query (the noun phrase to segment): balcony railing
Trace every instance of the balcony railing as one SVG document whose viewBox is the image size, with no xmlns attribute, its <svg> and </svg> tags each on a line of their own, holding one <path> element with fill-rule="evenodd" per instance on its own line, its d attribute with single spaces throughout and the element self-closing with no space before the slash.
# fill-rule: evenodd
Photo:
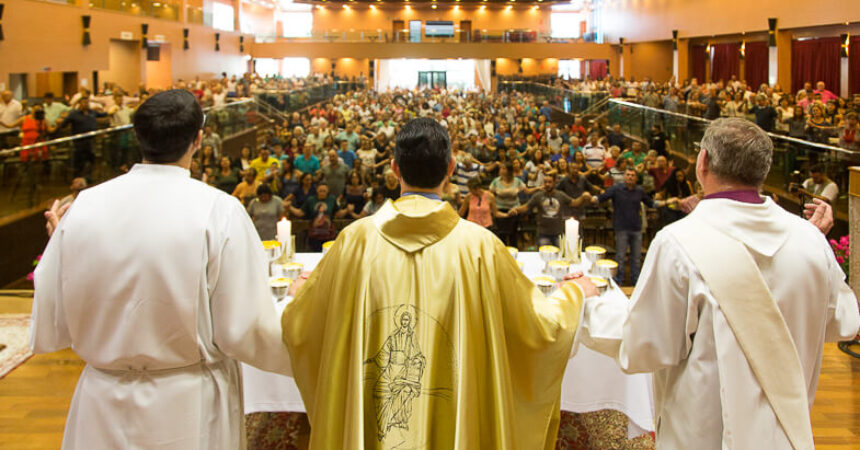
<svg viewBox="0 0 860 450">
<path fill-rule="evenodd" d="M 860 153 L 837 147 L 794 138 L 774 133 L 768 133 L 774 144 L 773 162 L 765 184 L 765 189 L 796 203 L 800 200 L 790 193 L 790 184 L 802 182 L 806 178 L 811 166 L 818 165 L 823 167 L 828 177 L 840 187 L 840 195 L 833 206 L 839 219 L 847 220 L 848 167 L 860 163 Z M 699 145 L 705 130 L 711 121 L 703 118 L 649 107 L 623 100 L 611 99 L 608 104 L 609 125 L 619 124 L 625 134 L 632 137 L 647 138 L 653 125 L 660 125 L 667 134 L 673 156 L 694 164 L 699 150 Z"/>
<path fill-rule="evenodd" d="M 83 176 L 91 184 L 105 181 L 123 173 L 132 165 L 140 161 L 139 147 L 132 125 L 124 125 L 60 138 L 29 145 L 0 150 L 0 211 L 0 218 L 34 206 L 48 199 L 62 197 L 69 193 L 69 184 L 73 177 Z M 244 131 L 270 123 L 270 119 L 284 119 L 271 111 L 271 107 L 260 103 L 255 99 L 243 99 L 217 108 L 207 108 L 205 126 L 209 126 L 225 140 Z M 290 102 L 277 110 L 284 115 L 293 112 L 355 87 L 356 83 L 334 83 L 295 91 L 295 96 L 304 91 L 313 93 Z M 32 157 L 35 153 L 48 155 L 45 159 Z M 293 93 L 285 91 L 282 95 L 293 99 Z M 26 162 L 22 156 L 25 152 L 28 156 Z"/>
<path fill-rule="evenodd" d="M 532 94 L 536 96 L 549 101 L 551 105 L 567 113 L 574 114 L 580 114 L 592 108 L 609 97 L 608 92 L 604 91 L 585 92 L 568 90 L 534 82 L 524 81 L 500 81 L 497 89 L 501 92 L 510 92 L 517 91 Z"/>
<path fill-rule="evenodd" d="M 566 44 L 580 42 L 591 42 L 580 38 L 571 39 L 563 38 L 552 38 L 548 32 L 529 29 L 484 29 L 468 31 L 457 29 L 452 37 L 430 37 L 422 34 L 416 43 L 553 43 Z M 284 41 L 300 43 L 304 42 L 353 43 L 359 42 L 366 43 L 412 43 L 412 38 L 408 29 L 399 30 L 383 29 L 330 29 L 326 30 L 313 31 L 310 36 L 302 37 L 283 37 L 271 35 L 258 35 L 255 40 L 262 43 L 280 41 Z"/>
</svg>

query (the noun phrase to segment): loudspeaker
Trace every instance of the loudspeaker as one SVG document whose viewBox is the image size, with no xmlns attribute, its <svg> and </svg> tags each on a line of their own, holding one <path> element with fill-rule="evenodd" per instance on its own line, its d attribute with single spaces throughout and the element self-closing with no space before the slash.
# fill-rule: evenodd
<svg viewBox="0 0 860 450">
<path fill-rule="evenodd" d="M 331 61 L 331 76 L 334 77 L 335 75 L 335 71 L 336 65 L 335 61 Z"/>
<path fill-rule="evenodd" d="M 623 54 L 624 37 L 620 37 L 619 40 L 619 54 Z"/>
<path fill-rule="evenodd" d="M 183 50 L 187 50 L 190 48 L 189 43 L 189 29 L 184 27 L 183 32 Z"/>
<path fill-rule="evenodd" d="M 160 46 L 156 45 L 151 46 L 147 47 L 146 52 L 147 53 L 146 58 L 147 61 L 160 61 Z"/>
<path fill-rule="evenodd" d="M 518 73 L 522 74 L 523 73 L 523 69 L 522 64 L 523 61 L 520 57 L 517 61 L 518 61 Z"/>
<path fill-rule="evenodd" d="M 215 33 L 215 50 L 216 52 L 220 51 L 220 42 L 219 44 L 220 37 L 220 33 Z"/>
<path fill-rule="evenodd" d="M 745 40 L 743 40 L 739 49 L 739 57 L 742 61 L 745 57 Z"/>
<path fill-rule="evenodd" d="M 83 32 L 82 45 L 86 46 L 91 44 L 90 28 L 91 20 L 91 16 L 87 15 L 83 15 L 82 18 Z"/>
<path fill-rule="evenodd" d="M 239 36 L 239 49 L 240 53 L 243 53 L 244 51 L 244 36 Z"/>
<path fill-rule="evenodd" d="M 3 3 L 0 3 L 0 20 L 2 20 L 4 5 Z M 1 42 L 4 38 L 2 27 L 2 24 L 0 24 L 0 40 Z"/>
<path fill-rule="evenodd" d="M 672 30 L 672 40 L 673 50 L 678 50 L 678 30 Z"/>
<path fill-rule="evenodd" d="M 368 72 L 369 74 L 368 79 L 373 80 L 375 76 L 375 60 L 370 59 L 372 60 L 369 60 L 369 68 Z"/>
<path fill-rule="evenodd" d="M 842 58 L 846 58 L 849 57 L 849 46 L 850 42 L 848 34 L 842 34 L 840 35 L 841 45 L 840 54 Z"/>
<path fill-rule="evenodd" d="M 777 18 L 768 18 L 768 46 L 773 47 L 777 46 L 776 41 Z"/>
<path fill-rule="evenodd" d="M 491 77 L 495 77 L 496 75 L 496 61 L 497 60 L 493 59 L 491 61 Z"/>
<path fill-rule="evenodd" d="M 148 24 L 143 23 L 145 24 L 141 24 L 141 31 L 142 37 L 141 35 L 142 48 L 144 49 L 148 48 L 148 42 L 147 38 L 148 28 Z"/>
</svg>

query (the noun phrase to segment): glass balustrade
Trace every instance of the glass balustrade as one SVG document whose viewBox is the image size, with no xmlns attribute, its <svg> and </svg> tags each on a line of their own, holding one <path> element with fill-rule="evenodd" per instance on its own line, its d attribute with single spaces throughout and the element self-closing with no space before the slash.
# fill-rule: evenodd
<svg viewBox="0 0 860 450">
<path fill-rule="evenodd" d="M 107 180 L 125 172 L 135 163 L 140 161 L 140 153 L 132 125 L 110 127 L 107 117 L 98 120 L 105 127 L 96 131 L 71 136 L 51 135 L 48 140 L 32 145 L 20 146 L 20 138 L 13 134 L 5 139 L 13 148 L 0 150 L 0 218 L 40 205 L 47 200 L 62 197 L 70 193 L 70 185 L 75 177 L 85 177 L 90 185 Z M 244 99 L 216 108 L 207 108 L 205 125 L 209 126 L 225 140 L 275 118 L 270 106 L 262 105 L 253 99 Z M 343 92 L 347 92 L 363 86 L 356 83 L 334 83 L 282 94 L 292 101 L 279 112 L 292 112 Z"/>
<path fill-rule="evenodd" d="M 587 92 L 582 92 L 572 91 L 543 84 L 526 81 L 499 81 L 498 88 L 498 92 L 522 92 L 535 95 L 542 100 L 545 99 L 549 101 L 551 105 L 567 113 L 574 114 L 579 114 L 588 111 L 609 97 L 608 92 L 603 91 Z"/>
</svg>

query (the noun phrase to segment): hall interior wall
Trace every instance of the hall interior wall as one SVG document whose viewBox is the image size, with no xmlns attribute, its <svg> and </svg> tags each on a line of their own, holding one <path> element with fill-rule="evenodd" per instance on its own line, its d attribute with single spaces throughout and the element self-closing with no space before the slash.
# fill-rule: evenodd
<svg viewBox="0 0 860 450">
<path fill-rule="evenodd" d="M 0 42 L 0 83 L 8 84 L 10 74 L 27 73 L 29 95 L 37 95 L 39 90 L 52 84 L 43 81 L 37 85 L 37 79 L 57 79 L 57 74 L 64 72 L 78 72 L 78 82 L 92 86 L 92 71 L 99 71 L 99 82 L 112 81 L 103 78 L 101 74 L 107 72 L 115 75 L 119 79 L 130 80 L 134 78 L 134 72 L 144 65 L 145 52 L 141 47 L 141 23 L 149 24 L 148 39 L 153 40 L 160 35 L 170 46 L 170 52 L 162 52 L 162 58 L 170 56 L 170 74 L 157 73 L 158 87 L 163 88 L 166 79 L 216 78 L 221 72 L 240 74 L 247 70 L 247 56 L 253 48 L 253 39 L 245 37 L 245 55 L 239 53 L 239 33 L 219 31 L 205 26 L 131 15 L 85 7 L 39 1 L 17 0 L 5 4 L 3 19 L 4 40 Z M 121 32 L 130 32 L 141 56 L 140 64 L 132 67 L 110 67 L 111 40 L 121 40 Z M 81 15 L 91 15 L 91 45 L 82 45 L 83 29 Z M 182 50 L 182 28 L 189 28 L 189 50 Z M 215 33 L 220 33 L 220 51 L 215 52 Z M 140 81 L 147 81 L 144 72 Z M 122 86 L 133 90 L 136 86 Z"/>
</svg>

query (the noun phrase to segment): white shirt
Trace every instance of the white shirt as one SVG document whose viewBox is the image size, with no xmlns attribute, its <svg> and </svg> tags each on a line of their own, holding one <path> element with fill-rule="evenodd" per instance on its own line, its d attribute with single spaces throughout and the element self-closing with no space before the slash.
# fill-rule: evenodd
<svg viewBox="0 0 860 450">
<path fill-rule="evenodd" d="M 607 153 L 604 147 L 599 145 L 595 146 L 589 144 L 584 147 L 582 151 L 586 161 L 586 164 L 591 167 L 594 168 L 600 167 L 604 163 Z"/>
<path fill-rule="evenodd" d="M 11 99 L 9 103 L 3 103 L 0 100 L 0 131 L 8 131 L 15 128 L 9 128 L 3 125 L 5 123 L 11 124 L 17 121 L 23 114 L 23 108 L 21 103 L 15 99 Z"/>
<path fill-rule="evenodd" d="M 138 164 L 127 174 L 81 192 L 51 238 L 36 270 L 31 345 L 37 354 L 71 347 L 87 363 L 72 401 L 64 435 L 64 448 L 150 448 L 229 449 L 240 447 L 243 423 L 238 359 L 269 371 L 291 374 L 288 352 L 281 342 L 281 327 L 267 282 L 266 258 L 252 222 L 237 199 L 189 177 L 189 171 L 175 166 Z"/>
<path fill-rule="evenodd" d="M 830 199 L 831 204 L 836 201 L 839 191 L 837 184 L 826 178 L 823 184 L 815 184 L 811 177 L 803 182 L 803 188 L 808 191 L 812 192 L 813 194 L 822 196 Z"/>
<path fill-rule="evenodd" d="M 676 240 L 674 231 L 684 220 L 660 230 L 651 245 L 627 312 L 598 301 L 587 301 L 582 340 L 587 346 L 616 357 L 623 371 L 630 373 L 654 372 L 655 406 L 657 417 L 657 448 L 677 449 L 690 448 L 708 450 L 761 448 L 763 442 L 770 449 L 792 448 L 716 300 L 697 269 Z M 702 200 L 691 214 L 744 243 L 758 266 L 789 329 L 798 352 L 807 384 L 808 402 L 812 405 L 819 375 L 824 342 L 853 338 L 860 325 L 857 302 L 823 234 L 806 221 L 785 211 L 768 198 L 764 204 L 749 204 L 726 199 Z"/>
</svg>

